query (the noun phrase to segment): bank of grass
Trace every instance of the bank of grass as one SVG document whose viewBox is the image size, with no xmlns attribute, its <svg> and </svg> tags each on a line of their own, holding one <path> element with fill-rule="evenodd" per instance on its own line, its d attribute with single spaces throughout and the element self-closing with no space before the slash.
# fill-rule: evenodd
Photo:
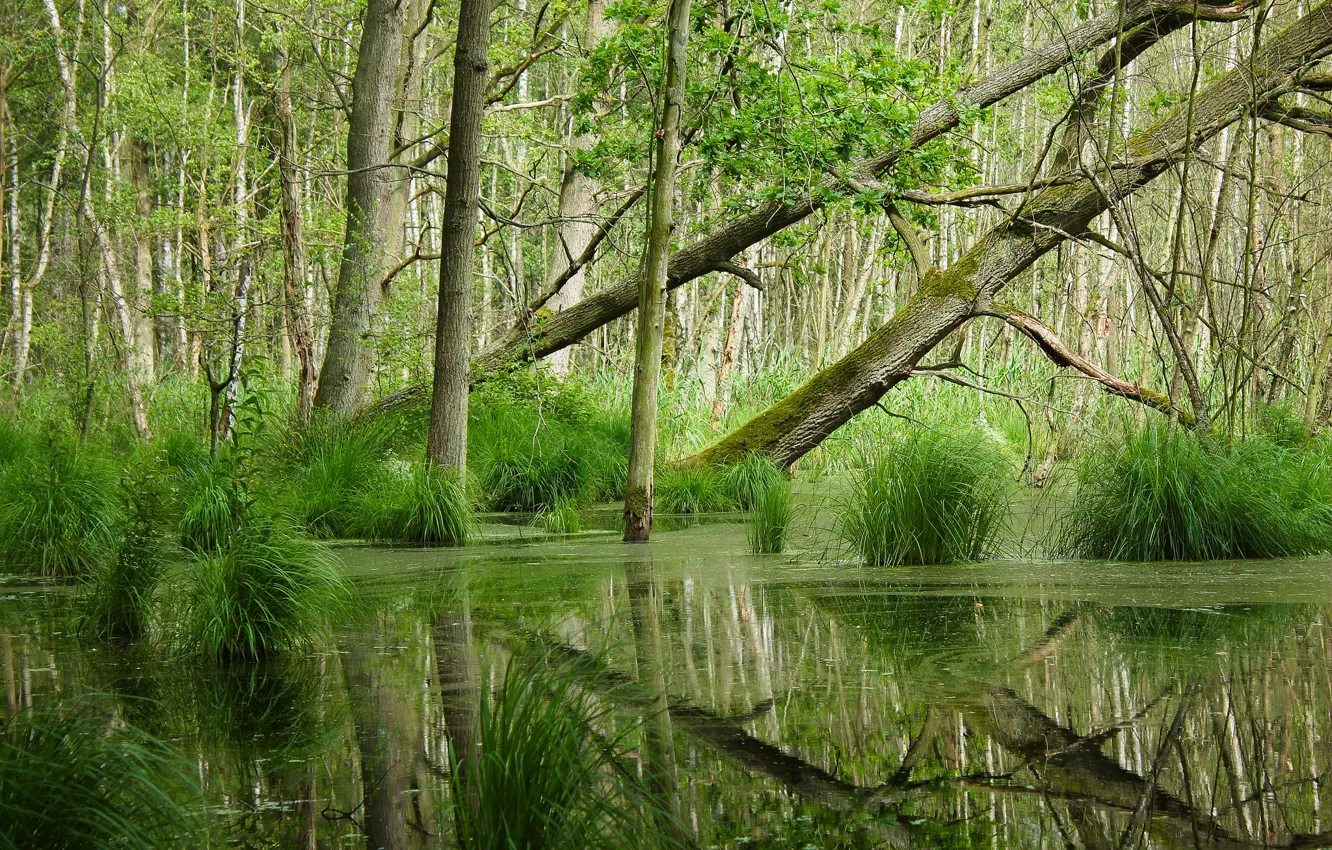
<svg viewBox="0 0 1332 850">
<path fill-rule="evenodd" d="M 766 457 L 755 454 L 727 470 L 724 477 L 737 503 L 746 510 L 746 537 L 751 550 L 756 553 L 781 553 L 784 549 L 793 511 L 790 481 L 779 466 Z"/>
<path fill-rule="evenodd" d="M 313 536 L 322 540 L 360 536 L 362 523 L 360 512 L 365 494 L 374 488 L 385 471 L 384 463 L 403 439 L 399 420 L 387 417 L 368 421 L 349 421 L 320 416 L 307 426 L 298 429 L 278 460 L 288 471 L 281 499 L 286 511 Z"/>
<path fill-rule="evenodd" d="M 42 848 L 46 850 L 147 850 L 192 846 L 200 827 L 192 812 L 199 795 L 188 763 L 159 741 L 84 705 L 61 709 L 28 711 L 0 723 L 0 848 Z"/>
<path fill-rule="evenodd" d="M 1326 446 L 1308 446 L 1306 440 L 1290 440 L 1288 435 L 1261 434 L 1232 442 L 1160 423 L 1124 428 L 1122 435 L 1095 446 L 1076 464 L 1077 495 L 1059 526 L 1053 548 L 1061 555 L 1128 561 L 1191 561 L 1230 558 L 1274 558 L 1322 552 L 1332 548 L 1332 466 Z"/>
<path fill-rule="evenodd" d="M 255 660 L 309 645 L 325 635 L 331 618 L 347 607 L 350 593 L 327 549 L 289 526 L 284 520 L 252 511 L 221 547 L 200 552 L 188 568 L 180 638 L 185 651 L 213 660 Z"/>
<path fill-rule="evenodd" d="M 99 638 L 137 639 L 145 634 L 153 616 L 154 594 L 164 572 L 165 555 L 161 536 L 158 532 L 161 480 L 152 468 L 141 462 L 130 467 L 121 482 L 125 519 L 119 531 L 114 552 L 94 570 L 82 600 L 79 621 L 79 632 Z"/>
<path fill-rule="evenodd" d="M 610 710 L 613 701 L 598 699 L 584 686 L 573 661 L 529 650 L 511 657 L 497 690 L 483 690 L 474 728 L 476 762 L 459 764 L 456 754 L 450 775 L 456 836 L 466 850 L 509 850 L 516 847 L 579 850 L 586 848 L 647 848 L 671 846 L 659 833 L 668 806 L 654 795 L 629 756 L 628 736 L 638 724 L 615 723 Z"/>
<path fill-rule="evenodd" d="M 867 565 L 929 565 L 971 561 L 996 552 L 1009 510 L 1010 468 L 1005 457 L 986 437 L 973 433 L 948 434 L 922 427 L 893 438 L 867 462 L 837 506 L 836 531 L 847 546 Z"/>
</svg>

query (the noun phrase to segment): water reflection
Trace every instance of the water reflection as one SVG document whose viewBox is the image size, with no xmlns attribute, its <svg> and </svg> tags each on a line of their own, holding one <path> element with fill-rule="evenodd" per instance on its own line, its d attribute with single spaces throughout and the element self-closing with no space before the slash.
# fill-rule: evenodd
<svg viewBox="0 0 1332 850">
<path fill-rule="evenodd" d="M 452 845 L 450 770 L 474 757 L 471 729 L 482 690 L 495 687 L 513 650 L 532 641 L 585 660 L 582 686 L 645 720 L 640 770 L 672 804 L 681 843 L 729 847 L 1332 847 L 1323 801 L 1332 737 L 1332 645 L 1327 634 L 1327 563 L 1268 564 L 1267 581 L 1255 581 L 1252 565 L 1187 568 L 1193 594 L 1154 566 L 1095 571 L 1080 566 L 997 564 L 951 571 L 875 572 L 741 555 L 741 531 L 710 526 L 678 535 L 710 534 L 703 547 L 654 543 L 648 550 L 580 543 L 432 554 L 350 550 L 344 555 L 367 604 L 367 616 L 342 625 L 329 653 L 261 666 L 206 669 L 141 649 L 81 645 L 70 636 L 61 606 L 41 592 L 0 601 L 0 688 L 6 713 L 91 690 L 117 695 L 128 719 L 173 741 L 196 761 L 215 821 L 229 846 L 417 848 Z"/>
</svg>

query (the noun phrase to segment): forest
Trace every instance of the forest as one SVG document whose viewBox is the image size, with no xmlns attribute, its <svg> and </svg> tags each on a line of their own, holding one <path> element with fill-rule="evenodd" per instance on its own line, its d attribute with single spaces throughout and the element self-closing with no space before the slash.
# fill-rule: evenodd
<svg viewBox="0 0 1332 850">
<path fill-rule="evenodd" d="M 0 655 L 0 848 L 550 848 L 1330 847 L 1332 730 L 1332 301 L 1332 0 L 355 0 L 10 0 L 0 5 Z"/>
</svg>

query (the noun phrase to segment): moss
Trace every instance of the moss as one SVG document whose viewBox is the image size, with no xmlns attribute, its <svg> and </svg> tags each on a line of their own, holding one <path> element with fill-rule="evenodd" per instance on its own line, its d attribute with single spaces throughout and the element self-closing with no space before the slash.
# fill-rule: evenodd
<svg viewBox="0 0 1332 850">
<path fill-rule="evenodd" d="M 945 271 L 932 270 L 923 280 L 919 289 L 919 295 L 933 297 L 950 297 L 968 301 L 974 301 L 980 294 L 975 282 L 975 276 L 979 269 L 979 255 L 983 252 L 971 251 L 960 258 Z"/>
</svg>

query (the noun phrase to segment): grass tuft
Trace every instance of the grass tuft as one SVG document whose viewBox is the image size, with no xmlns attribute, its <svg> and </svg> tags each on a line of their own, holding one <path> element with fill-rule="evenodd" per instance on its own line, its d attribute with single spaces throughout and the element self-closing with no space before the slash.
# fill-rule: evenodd
<svg viewBox="0 0 1332 850">
<path fill-rule="evenodd" d="M 727 483 L 726 472 L 709 464 L 683 466 L 677 465 L 658 467 L 654 484 L 654 512 L 669 514 L 686 514 L 720 512 L 735 510 L 738 504 Z"/>
<path fill-rule="evenodd" d="M 147 850 L 190 846 L 197 824 L 193 815 L 176 801 L 175 794 L 197 794 L 195 781 L 190 777 L 188 763 L 151 736 L 108 718 L 71 710 L 27 712 L 0 723 L 0 847 L 54 850 Z"/>
<path fill-rule="evenodd" d="M 747 498 L 749 506 L 746 521 L 747 540 L 752 551 L 759 554 L 781 553 L 784 549 L 788 530 L 793 513 L 790 482 L 776 464 L 766 458 L 751 456 L 742 464 L 733 467 L 732 471 L 744 469 L 743 476 L 737 475 L 744 484 L 745 490 L 741 491 Z"/>
<path fill-rule="evenodd" d="M 121 483 L 126 516 L 114 554 L 94 571 L 90 585 L 83 599 L 79 623 L 80 631 L 98 638 L 138 638 L 145 633 L 152 617 L 153 595 L 163 572 L 163 555 L 161 542 L 155 530 L 160 504 L 158 479 L 148 467 L 132 467 Z"/>
<path fill-rule="evenodd" d="M 867 565 L 930 565 L 974 560 L 992 552 L 1008 512 L 1006 464 L 1002 456 L 985 439 L 971 435 L 955 438 L 924 429 L 891 443 L 883 453 L 870 461 L 839 508 L 838 533 Z"/>
<path fill-rule="evenodd" d="M 114 551 L 114 536 L 121 519 L 114 474 L 101 457 L 69 441 L 54 436 L 44 448 L 30 447 L 20 458 L 0 471 L 0 564 L 58 579 L 81 579 L 93 573 Z"/>
<path fill-rule="evenodd" d="M 556 500 L 554 504 L 542 511 L 538 518 L 539 525 L 545 530 L 553 534 L 571 534 L 579 532 L 582 528 L 581 517 L 576 504 L 572 499 L 566 497 Z"/>
<path fill-rule="evenodd" d="M 252 500 L 241 482 L 227 465 L 218 463 L 202 467 L 191 476 L 188 486 L 185 507 L 178 524 L 179 544 L 187 551 L 198 555 L 224 550 L 232 536 L 242 527 L 253 512 Z"/>
<path fill-rule="evenodd" d="M 252 515 L 235 531 L 224 548 L 208 551 L 192 565 L 181 639 L 189 651 L 213 660 L 254 660 L 307 645 L 326 633 L 329 616 L 344 608 L 350 595 L 326 548 L 273 518 Z"/>
<path fill-rule="evenodd" d="M 288 497 L 291 515 L 313 536 L 320 539 L 355 537 L 360 523 L 359 510 L 362 497 L 369 490 L 397 436 L 396 424 L 391 419 L 352 423 L 332 418 L 317 420 L 299 434 L 295 445 Z"/>
<path fill-rule="evenodd" d="M 432 466 L 419 466 L 409 471 L 390 466 L 381 476 L 378 488 L 367 493 L 363 503 L 362 516 L 364 537 L 385 542 L 427 545 L 464 546 L 476 525 L 472 507 L 464 488 L 455 475 Z"/>
<path fill-rule="evenodd" d="M 1078 492 L 1071 509 L 1060 523 L 1054 549 L 1064 555 L 1130 561 L 1198 560 L 1295 556 L 1332 548 L 1332 470 L 1322 454 L 1303 450 L 1283 439 L 1260 435 L 1229 445 L 1176 428 L 1154 424 L 1127 431 L 1121 439 L 1108 442 L 1089 453 L 1077 466 Z"/>
</svg>

